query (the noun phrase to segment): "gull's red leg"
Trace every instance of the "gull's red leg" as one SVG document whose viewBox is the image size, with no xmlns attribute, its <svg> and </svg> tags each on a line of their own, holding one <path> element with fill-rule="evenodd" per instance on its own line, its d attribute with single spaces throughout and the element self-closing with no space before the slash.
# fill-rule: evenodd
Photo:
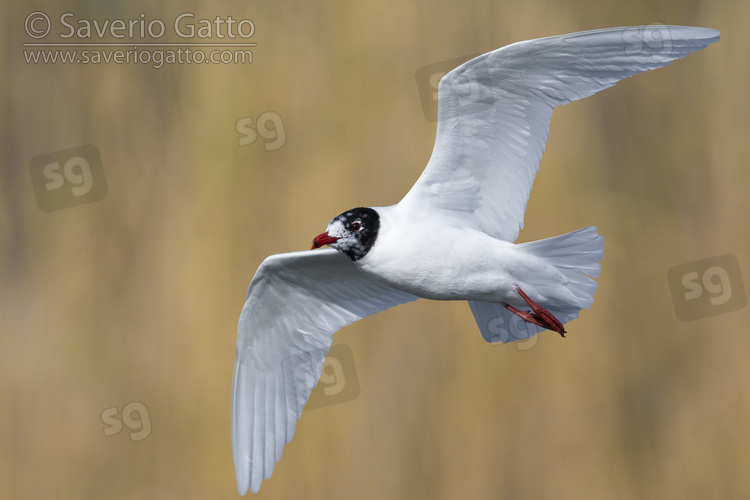
<svg viewBox="0 0 750 500">
<path fill-rule="evenodd" d="M 506 309 L 507 309 L 520 317 L 525 321 L 556 332 L 564 337 L 566 332 L 561 322 L 551 313 L 533 301 L 517 286 L 514 286 L 516 290 L 532 309 L 533 312 L 527 311 L 521 311 L 512 306 L 505 304 Z"/>
<path fill-rule="evenodd" d="M 549 329 L 550 327 L 538 314 L 527 311 L 522 311 L 508 304 L 505 304 L 505 308 L 517 315 L 526 322 L 534 324 L 539 326 L 545 328 Z"/>
</svg>

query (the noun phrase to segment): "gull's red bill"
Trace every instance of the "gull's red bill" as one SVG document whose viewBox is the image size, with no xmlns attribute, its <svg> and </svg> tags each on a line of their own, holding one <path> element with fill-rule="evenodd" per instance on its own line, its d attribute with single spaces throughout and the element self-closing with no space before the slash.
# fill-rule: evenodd
<svg viewBox="0 0 750 500">
<path fill-rule="evenodd" d="M 328 244 L 336 242 L 339 238 L 329 236 L 328 232 L 324 232 L 314 238 L 311 249 L 316 249 Z"/>
</svg>

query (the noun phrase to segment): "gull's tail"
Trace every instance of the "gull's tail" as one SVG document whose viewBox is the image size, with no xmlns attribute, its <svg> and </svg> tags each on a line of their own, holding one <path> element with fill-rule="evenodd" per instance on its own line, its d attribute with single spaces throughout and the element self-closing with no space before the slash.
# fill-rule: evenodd
<svg viewBox="0 0 750 500">
<path fill-rule="evenodd" d="M 561 277 L 561 281 L 566 291 L 566 300 L 544 306 L 563 324 L 578 317 L 580 310 L 591 306 L 598 285 L 593 278 L 598 277 L 601 268 L 600 262 L 603 257 L 603 237 L 597 233 L 597 228 L 592 226 L 559 236 L 521 244 L 517 246 L 526 253 L 538 257 L 554 267 Z M 468 301 L 483 337 L 488 342 L 510 342 L 526 339 L 545 329 L 525 321 L 506 309 L 504 304 L 474 301 Z"/>
</svg>

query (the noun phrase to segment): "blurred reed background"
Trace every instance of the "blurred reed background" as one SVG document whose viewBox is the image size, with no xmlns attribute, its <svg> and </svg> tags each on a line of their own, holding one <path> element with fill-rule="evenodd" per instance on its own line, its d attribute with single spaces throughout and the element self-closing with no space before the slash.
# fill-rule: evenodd
<svg viewBox="0 0 750 500">
<path fill-rule="evenodd" d="M 267 254 L 306 249 L 331 217 L 353 206 L 395 204 L 418 177 L 432 149 L 435 126 L 423 116 L 414 71 L 425 65 L 499 47 L 515 41 L 594 28 L 659 22 L 720 28 L 722 41 L 669 67 L 632 78 L 599 95 L 557 110 L 520 241 L 539 239 L 594 224 L 605 237 L 605 259 L 594 306 L 569 326 L 567 340 L 545 332 L 532 350 L 484 343 L 466 304 L 421 301 L 374 316 L 338 332 L 334 341 L 351 347 L 362 393 L 354 401 L 305 412 L 270 481 L 265 482 L 257 498 L 493 498 L 524 499 L 750 498 L 750 440 L 744 428 L 750 420 L 749 308 L 684 323 L 677 318 L 666 274 L 671 267 L 728 253 L 736 255 L 747 284 L 750 147 L 748 2 L 542 2 L 226 2 L 82 2 L 41 0 L 32 4 L 3 1 L 2 99 L 0 241 L 0 498 L 236 498 L 230 439 L 230 394 L 237 320 L 251 276 Z M 79 19 L 162 19 L 167 27 L 183 11 L 200 18 L 250 18 L 256 26 L 253 64 L 172 64 L 156 69 L 147 64 L 26 64 L 24 21 L 32 11 L 45 11 L 54 22 L 67 11 Z M 37 206 L 28 166 L 34 157 L 86 144 L 99 148 L 108 190 L 104 200 L 46 213 Z M 286 137 L 267 152 L 265 138 L 240 147 L 237 121 L 269 112 L 280 118 Z M 121 412 L 131 402 L 142 402 L 146 437 L 128 428 L 107 437 L 103 411 Z"/>
</svg>

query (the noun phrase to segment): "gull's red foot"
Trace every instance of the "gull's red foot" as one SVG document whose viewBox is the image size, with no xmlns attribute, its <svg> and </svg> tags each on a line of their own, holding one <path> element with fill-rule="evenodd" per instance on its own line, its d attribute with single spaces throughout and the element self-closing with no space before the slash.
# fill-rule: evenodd
<svg viewBox="0 0 750 500">
<path fill-rule="evenodd" d="M 522 311 L 510 305 L 505 304 L 505 308 L 517 315 L 525 321 L 550 330 L 557 332 L 563 337 L 566 332 L 561 322 L 551 313 L 533 301 L 517 286 L 514 286 L 516 290 L 532 309 L 533 312 L 529 311 Z"/>
</svg>

